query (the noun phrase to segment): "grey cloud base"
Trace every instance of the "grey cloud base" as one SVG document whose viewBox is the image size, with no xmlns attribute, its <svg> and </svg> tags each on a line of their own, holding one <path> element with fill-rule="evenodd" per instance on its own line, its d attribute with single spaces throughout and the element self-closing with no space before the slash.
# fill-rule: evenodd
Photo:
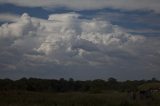
<svg viewBox="0 0 160 106">
<path fill-rule="evenodd" d="M 64 7 L 72 9 L 83 10 L 100 9 L 106 8 L 110 8 L 126 10 L 135 10 L 152 11 L 156 11 L 154 12 L 159 13 L 160 11 L 160 1 L 158 0 L 44 0 L 46 1 L 42 0 L 0 0 L 1 5 L 2 4 L 5 3 L 9 3 L 20 6 L 37 7 L 43 7 L 48 9 L 49 8 L 60 7 Z"/>
<path fill-rule="evenodd" d="M 25 13 L 14 22 L 9 24 L 3 24 L 0 28 L 0 63 L 1 73 L 0 77 L 10 76 L 19 77 L 27 76 L 52 77 L 75 77 L 80 79 L 105 77 L 114 76 L 121 78 L 123 78 L 123 70 L 125 75 L 127 79 L 127 74 L 132 73 L 136 75 L 139 71 L 141 76 L 144 72 L 146 77 L 150 76 L 152 72 L 159 73 L 158 60 L 160 53 L 158 48 L 160 44 L 158 42 L 159 40 L 152 39 L 152 40 L 139 35 L 132 35 L 125 32 L 119 27 L 115 25 L 113 25 L 109 22 L 97 19 L 83 19 L 79 18 L 80 15 L 75 13 L 57 14 L 50 15 L 48 20 L 40 19 L 32 17 Z M 6 72 L 13 73 L 12 75 L 6 74 Z M 154 45 L 154 48 L 151 47 Z M 153 56 L 154 58 L 149 57 Z"/>
</svg>

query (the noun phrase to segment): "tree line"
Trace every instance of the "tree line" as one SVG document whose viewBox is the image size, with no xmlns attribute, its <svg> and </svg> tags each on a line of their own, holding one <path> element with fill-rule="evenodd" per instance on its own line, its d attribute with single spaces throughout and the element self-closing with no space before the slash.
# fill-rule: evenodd
<svg viewBox="0 0 160 106">
<path fill-rule="evenodd" d="M 134 90 L 134 91 L 138 90 L 138 86 L 139 86 L 146 83 L 155 82 L 160 82 L 154 78 L 153 78 L 150 80 L 139 80 L 129 81 L 131 80 L 123 81 L 118 81 L 114 78 L 109 78 L 106 82 L 106 80 L 99 79 L 93 80 L 79 81 L 81 80 L 75 80 L 71 78 L 68 80 L 66 80 L 63 78 L 56 80 L 58 79 L 47 79 L 29 78 L 23 78 L 18 80 L 4 79 L 0 79 L 0 91 L 20 90 L 25 91 L 44 92 L 90 92 L 97 93 L 109 90 L 123 91 L 122 92 Z"/>
</svg>

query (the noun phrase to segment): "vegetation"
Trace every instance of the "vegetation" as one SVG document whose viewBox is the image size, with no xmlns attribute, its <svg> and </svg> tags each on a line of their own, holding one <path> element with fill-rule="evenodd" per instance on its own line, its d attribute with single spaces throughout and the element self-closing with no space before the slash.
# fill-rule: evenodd
<svg viewBox="0 0 160 106">
<path fill-rule="evenodd" d="M 160 83 L 158 82 L 153 82 L 151 83 L 147 83 L 143 84 L 138 87 L 140 91 L 141 90 L 148 90 L 152 88 L 152 89 L 156 89 L 160 88 Z"/>
<path fill-rule="evenodd" d="M 126 81 L 120 82 L 113 78 L 109 78 L 108 81 L 97 79 L 98 80 L 89 81 L 91 80 L 85 81 L 74 81 L 71 77 L 69 80 L 61 79 L 57 80 L 53 79 L 51 80 L 41 79 L 31 78 L 27 79 L 25 78 L 21 78 L 23 79 L 12 81 L 14 80 L 6 79 L 1 79 L 0 82 L 0 106 L 160 106 L 160 92 L 155 92 L 151 94 L 151 96 L 140 95 L 139 92 L 141 89 L 138 88 L 145 88 L 146 86 L 147 90 L 149 85 L 151 89 L 153 85 L 155 87 L 159 86 L 160 81 L 156 80 L 152 80 L 144 81 L 145 80 L 137 81 Z M 144 96 L 143 98 L 140 96 Z"/>
</svg>

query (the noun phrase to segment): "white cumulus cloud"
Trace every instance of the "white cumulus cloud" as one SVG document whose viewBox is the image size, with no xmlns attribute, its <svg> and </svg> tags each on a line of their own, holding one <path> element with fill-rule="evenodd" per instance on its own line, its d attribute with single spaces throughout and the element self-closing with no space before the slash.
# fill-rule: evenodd
<svg viewBox="0 0 160 106">
<path fill-rule="evenodd" d="M 137 45 L 142 43 L 146 39 L 142 36 L 135 36 L 124 32 L 121 28 L 106 21 L 95 19 L 85 19 L 79 18 L 80 15 L 75 13 L 53 14 L 49 16 L 48 20 L 34 18 L 29 16 L 28 14 L 24 13 L 19 19 L 18 21 L 8 24 L 3 24 L 0 28 L 0 41 L 4 41 L 0 43 L 0 48 L 2 52 L 10 52 L 14 54 L 14 58 L 17 52 L 20 59 L 15 63 L 18 64 L 25 62 L 30 64 L 47 63 L 60 64 L 64 65 L 73 64 L 88 64 L 93 65 L 106 64 L 114 64 L 115 61 L 117 61 L 116 55 L 112 56 L 109 54 L 114 54 L 122 53 L 130 55 L 135 55 L 134 49 Z M 4 42 L 8 40 L 8 43 Z M 7 55 L 6 58 L 7 60 Z"/>
</svg>

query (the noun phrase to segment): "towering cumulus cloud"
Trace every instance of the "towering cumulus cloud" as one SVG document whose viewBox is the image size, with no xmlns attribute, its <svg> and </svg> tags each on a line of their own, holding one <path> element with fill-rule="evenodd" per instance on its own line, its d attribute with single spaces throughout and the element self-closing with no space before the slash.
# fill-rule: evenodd
<svg viewBox="0 0 160 106">
<path fill-rule="evenodd" d="M 31 17 L 26 13 L 19 17 L 16 22 L 8 24 L 3 24 L 0 28 L 0 50 L 2 51 L 0 54 L 1 62 L 0 60 L 1 65 L 11 67 L 11 65 L 15 65 L 15 67 L 23 63 L 28 64 L 33 66 L 36 65 L 40 65 L 46 63 L 66 65 L 80 64 L 97 65 L 105 64 L 106 65 L 112 64 L 119 59 L 118 54 L 134 55 L 134 48 L 139 44 L 145 40 L 145 38 L 141 36 L 136 36 L 126 33 L 117 26 L 110 23 L 109 22 L 96 19 L 85 19 L 81 18 L 79 14 L 74 13 L 58 14 L 54 14 L 49 16 L 48 20 L 40 19 Z"/>
</svg>

